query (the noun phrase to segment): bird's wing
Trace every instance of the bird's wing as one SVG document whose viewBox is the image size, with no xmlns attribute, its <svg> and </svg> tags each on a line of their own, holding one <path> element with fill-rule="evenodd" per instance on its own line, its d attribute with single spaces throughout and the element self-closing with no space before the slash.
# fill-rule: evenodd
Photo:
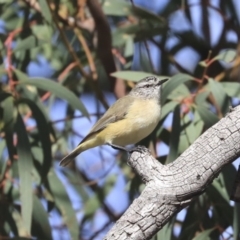
<svg viewBox="0 0 240 240">
<path fill-rule="evenodd" d="M 80 144 L 86 140 L 88 138 L 94 134 L 102 130 L 112 123 L 124 119 L 124 118 L 128 112 L 128 110 L 134 99 L 132 96 L 128 95 L 125 96 L 117 100 L 106 112 L 97 122 L 92 128 L 88 134 L 80 143 Z M 118 111 L 116 112 L 115 108 L 114 110 L 115 105 L 118 105 Z"/>
</svg>

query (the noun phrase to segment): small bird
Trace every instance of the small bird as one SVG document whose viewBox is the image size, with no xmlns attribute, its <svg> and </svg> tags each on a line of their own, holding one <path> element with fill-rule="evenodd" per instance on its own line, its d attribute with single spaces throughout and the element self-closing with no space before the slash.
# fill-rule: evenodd
<svg viewBox="0 0 240 240">
<path fill-rule="evenodd" d="M 164 79 L 160 80 L 158 77 L 150 76 L 139 81 L 129 93 L 129 94 L 117 100 L 95 124 L 87 135 L 76 148 L 61 160 L 60 165 L 65 166 L 78 155 L 82 152 L 88 149 L 105 144 L 117 149 L 126 150 L 124 146 L 137 143 L 138 142 L 149 135 L 156 127 L 161 117 L 161 85 L 169 79 Z"/>
</svg>

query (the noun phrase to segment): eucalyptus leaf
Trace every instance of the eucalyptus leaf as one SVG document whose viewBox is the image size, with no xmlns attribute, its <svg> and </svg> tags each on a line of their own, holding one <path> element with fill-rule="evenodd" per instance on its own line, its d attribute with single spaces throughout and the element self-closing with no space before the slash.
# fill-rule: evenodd
<svg viewBox="0 0 240 240">
<path fill-rule="evenodd" d="M 187 74 L 183 74 L 181 73 L 173 76 L 170 80 L 165 83 L 163 88 L 162 95 L 162 103 L 164 103 L 167 99 L 167 98 L 170 94 L 173 91 L 180 85 L 188 81 L 193 79 L 193 77 Z"/>
<path fill-rule="evenodd" d="M 177 158 L 178 154 L 179 141 L 180 137 L 180 130 L 181 132 L 180 123 L 180 107 L 181 106 L 177 105 L 174 110 L 173 117 L 172 128 L 169 145 L 170 151 L 167 158 L 166 163 L 167 164 L 173 161 Z"/>
<path fill-rule="evenodd" d="M 75 109 L 77 109 L 82 112 L 82 114 L 88 118 L 89 118 L 89 115 L 85 107 L 82 103 L 71 91 L 60 84 L 53 81 L 49 79 L 42 78 L 26 79 L 25 78 L 20 81 L 19 80 L 19 85 L 23 84 L 26 85 L 32 85 L 44 90 L 52 92 L 54 94 L 59 97 L 64 99 L 69 102 L 70 105 Z"/>
<path fill-rule="evenodd" d="M 17 151 L 19 160 L 18 161 L 18 168 L 20 180 L 20 191 L 21 209 L 21 213 L 23 220 L 24 225 L 28 233 L 30 234 L 31 230 L 32 218 L 33 202 L 32 185 L 32 178 L 31 173 L 33 166 L 33 161 L 31 153 L 31 149 L 28 137 L 24 123 L 19 113 L 17 118 L 16 125 L 16 131 L 18 139 L 17 144 Z"/>
<path fill-rule="evenodd" d="M 202 233 L 197 234 L 197 236 L 192 239 L 195 240 L 211 240 L 210 234 L 215 230 L 213 227 L 212 229 L 208 229 L 201 232 Z"/>
<path fill-rule="evenodd" d="M 229 111 L 229 100 L 222 85 L 218 82 L 210 78 L 209 80 L 208 78 L 210 88 L 215 100 L 215 104 L 219 107 L 221 111 L 223 116 Z"/>
<path fill-rule="evenodd" d="M 41 13 L 46 20 L 47 22 L 51 24 L 52 22 L 52 14 L 48 4 L 48 1 L 46 0 L 39 0 L 39 4 L 41 9 Z"/>
</svg>

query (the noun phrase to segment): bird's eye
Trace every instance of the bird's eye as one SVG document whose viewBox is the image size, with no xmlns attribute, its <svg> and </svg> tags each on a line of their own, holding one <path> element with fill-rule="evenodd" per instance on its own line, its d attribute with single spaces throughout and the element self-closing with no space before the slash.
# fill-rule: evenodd
<svg viewBox="0 0 240 240">
<path fill-rule="evenodd" d="M 150 85 L 148 84 L 146 86 L 148 89 Z"/>
</svg>

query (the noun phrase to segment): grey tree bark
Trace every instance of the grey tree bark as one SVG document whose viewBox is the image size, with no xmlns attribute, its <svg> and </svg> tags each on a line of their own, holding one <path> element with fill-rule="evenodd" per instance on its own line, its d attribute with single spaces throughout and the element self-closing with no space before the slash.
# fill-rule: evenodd
<svg viewBox="0 0 240 240">
<path fill-rule="evenodd" d="M 225 118 L 222 119 L 203 134 L 179 157 L 173 162 L 167 165 L 160 164 L 150 153 L 146 148 L 143 152 L 134 151 L 129 157 L 128 162 L 136 172 L 142 179 L 146 186 L 140 196 L 135 200 L 124 214 L 116 223 L 104 239 L 107 240 L 134 240 L 151 239 L 169 220 L 181 210 L 189 205 L 193 198 L 204 192 L 207 187 L 219 173 L 225 165 L 229 164 L 240 156 L 240 106 L 230 110 Z"/>
</svg>

